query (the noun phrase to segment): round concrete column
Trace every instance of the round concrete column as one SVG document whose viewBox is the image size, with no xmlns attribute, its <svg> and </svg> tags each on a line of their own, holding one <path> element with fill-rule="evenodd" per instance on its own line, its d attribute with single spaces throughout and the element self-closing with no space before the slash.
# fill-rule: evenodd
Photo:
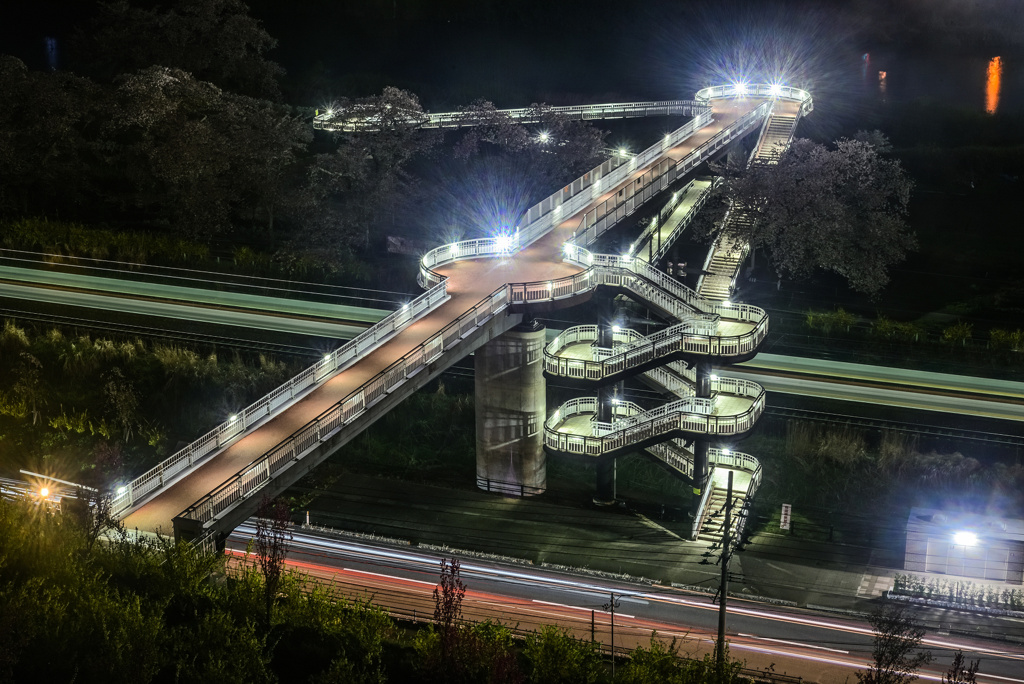
<svg viewBox="0 0 1024 684">
<path fill-rule="evenodd" d="M 546 488 L 546 455 L 543 448 L 543 426 L 546 416 L 546 386 L 543 374 L 543 348 L 545 344 L 545 327 L 535 321 L 526 321 L 476 350 L 475 365 L 477 483 L 479 488 L 512 496 L 524 496 L 542 493 Z"/>
</svg>

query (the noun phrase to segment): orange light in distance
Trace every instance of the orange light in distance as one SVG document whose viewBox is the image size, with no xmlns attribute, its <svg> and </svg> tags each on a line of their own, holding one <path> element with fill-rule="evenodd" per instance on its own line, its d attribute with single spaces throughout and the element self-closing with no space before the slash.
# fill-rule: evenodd
<svg viewBox="0 0 1024 684">
<path fill-rule="evenodd" d="M 987 69 L 986 98 L 986 112 L 990 114 L 996 113 L 999 102 L 1001 87 L 1002 61 L 1000 56 L 996 56 L 989 61 Z"/>
</svg>

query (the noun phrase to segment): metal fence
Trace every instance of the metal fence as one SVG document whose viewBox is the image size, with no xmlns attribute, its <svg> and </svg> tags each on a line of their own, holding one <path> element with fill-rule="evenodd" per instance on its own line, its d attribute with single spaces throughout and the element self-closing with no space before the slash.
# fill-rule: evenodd
<svg viewBox="0 0 1024 684">
<path fill-rule="evenodd" d="M 351 365 L 371 350 L 448 299 L 446 283 L 441 282 L 345 344 L 240 412 L 234 414 L 215 428 L 129 483 L 118 488 L 111 500 L 112 512 L 119 516 L 133 506 L 177 477 L 189 472 L 256 424 L 273 415 L 341 370 Z"/>
<path fill-rule="evenodd" d="M 506 118 L 523 123 L 537 123 L 552 115 L 575 120 L 587 120 L 629 118 L 652 116 L 692 115 L 708 109 L 707 103 L 694 100 L 672 100 L 629 103 L 609 103 L 585 105 L 559 106 L 534 105 L 530 107 L 479 112 L 468 110 L 436 113 L 424 112 L 409 116 L 403 121 L 404 125 L 428 129 L 465 127 L 483 125 Z M 354 132 L 361 131 L 370 132 L 380 130 L 379 120 L 373 115 L 361 115 L 357 108 L 328 110 L 313 117 L 313 128 L 323 130 Z"/>
<path fill-rule="evenodd" d="M 592 422 L 593 429 L 590 435 L 559 432 L 557 426 L 569 418 L 583 414 L 597 414 L 598 398 L 582 397 L 565 402 L 545 423 L 545 446 L 553 451 L 597 457 L 622 450 L 638 443 L 679 432 L 706 435 L 736 435 L 751 429 L 764 410 L 765 400 L 763 388 L 751 383 L 747 385 L 736 385 L 731 389 L 751 400 L 749 407 L 741 413 L 732 415 L 712 415 L 709 399 L 690 397 L 647 412 L 628 402 L 622 402 L 621 408 L 635 413 L 609 424 Z"/>
</svg>

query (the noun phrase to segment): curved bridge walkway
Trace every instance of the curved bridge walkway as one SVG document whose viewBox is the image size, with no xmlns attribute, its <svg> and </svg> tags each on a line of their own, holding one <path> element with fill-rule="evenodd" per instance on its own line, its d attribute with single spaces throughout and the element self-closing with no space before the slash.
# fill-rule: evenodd
<svg viewBox="0 0 1024 684">
<path fill-rule="evenodd" d="M 530 209 L 517 233 L 443 246 L 423 257 L 420 278 L 428 293 L 318 363 L 286 385 L 220 425 L 210 433 L 118 491 L 111 504 L 129 529 L 169 534 L 203 543 L 215 543 L 256 510 L 260 498 L 280 493 L 399 402 L 485 342 L 518 324 L 526 313 L 583 302 L 606 277 L 622 277 L 622 265 L 608 264 L 606 270 L 567 259 L 564 245 L 576 235 L 608 228 L 733 140 L 758 128 L 776 104 L 793 99 L 810 110 L 810 95 L 797 89 L 757 86 L 740 93 L 710 89 L 697 96 L 711 108 L 635 158 L 610 160 Z"/>
</svg>

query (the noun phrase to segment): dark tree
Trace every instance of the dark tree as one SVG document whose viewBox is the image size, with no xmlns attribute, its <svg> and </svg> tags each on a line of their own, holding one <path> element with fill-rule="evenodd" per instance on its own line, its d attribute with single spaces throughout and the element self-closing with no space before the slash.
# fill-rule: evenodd
<svg viewBox="0 0 1024 684">
<path fill-rule="evenodd" d="M 976 684 L 976 675 L 980 665 L 980 660 L 968 661 L 964 658 L 964 654 L 961 650 L 957 650 L 949 669 L 942 679 L 942 684 Z"/>
<path fill-rule="evenodd" d="M 818 268 L 844 276 L 852 289 L 874 295 L 888 284 L 890 268 L 901 261 L 917 244 L 905 221 L 912 183 L 897 160 L 883 158 L 877 145 L 886 145 L 885 138 L 876 132 L 862 135 L 864 140 L 838 140 L 832 149 L 806 139 L 797 139 L 772 163 L 756 163 L 743 171 L 717 169 L 729 176 L 723 186 L 723 194 L 734 206 L 744 208 L 754 220 L 738 228 L 754 248 L 765 248 L 778 274 L 804 278 Z"/>
<path fill-rule="evenodd" d="M 65 72 L 50 73 L 29 71 L 24 63 L 14 57 L 0 56 L 0 213 L 25 215 L 34 212 L 74 212 L 90 191 L 90 179 L 85 170 L 89 135 L 101 118 L 96 104 L 102 100 L 102 90 L 90 81 Z"/>
<path fill-rule="evenodd" d="M 277 596 L 284 570 L 287 553 L 292 536 L 290 528 L 290 518 L 287 503 L 281 499 L 271 499 L 265 496 L 261 501 L 257 514 L 256 533 L 256 553 L 259 567 L 264 579 L 264 596 L 266 612 L 266 625 L 270 626 L 274 602 Z"/>
<path fill-rule="evenodd" d="M 889 604 L 869 617 L 869 622 L 875 632 L 873 651 L 873 663 L 868 669 L 855 673 L 860 684 L 906 684 L 915 680 L 919 669 L 932 660 L 931 652 L 919 650 L 925 631 L 912 617 L 908 607 L 903 604 Z"/>
<path fill-rule="evenodd" d="M 105 81 L 111 81 L 119 75 L 158 65 L 182 69 L 200 80 L 212 82 L 222 88 L 249 96 L 273 99 L 279 98 L 278 78 L 283 74 L 283 69 L 264 55 L 278 44 L 248 12 L 248 6 L 239 0 L 178 0 L 168 9 L 135 6 L 124 0 L 103 3 L 98 17 L 90 29 L 75 36 L 74 47 L 84 72 Z"/>
<path fill-rule="evenodd" d="M 454 665 L 462 613 L 461 605 L 467 588 L 460 578 L 460 562 L 453 557 L 450 561 L 443 558 L 440 563 L 441 569 L 440 582 L 433 592 L 433 597 L 435 602 L 434 621 L 438 625 L 441 637 L 441 661 L 443 666 Z"/>
</svg>

